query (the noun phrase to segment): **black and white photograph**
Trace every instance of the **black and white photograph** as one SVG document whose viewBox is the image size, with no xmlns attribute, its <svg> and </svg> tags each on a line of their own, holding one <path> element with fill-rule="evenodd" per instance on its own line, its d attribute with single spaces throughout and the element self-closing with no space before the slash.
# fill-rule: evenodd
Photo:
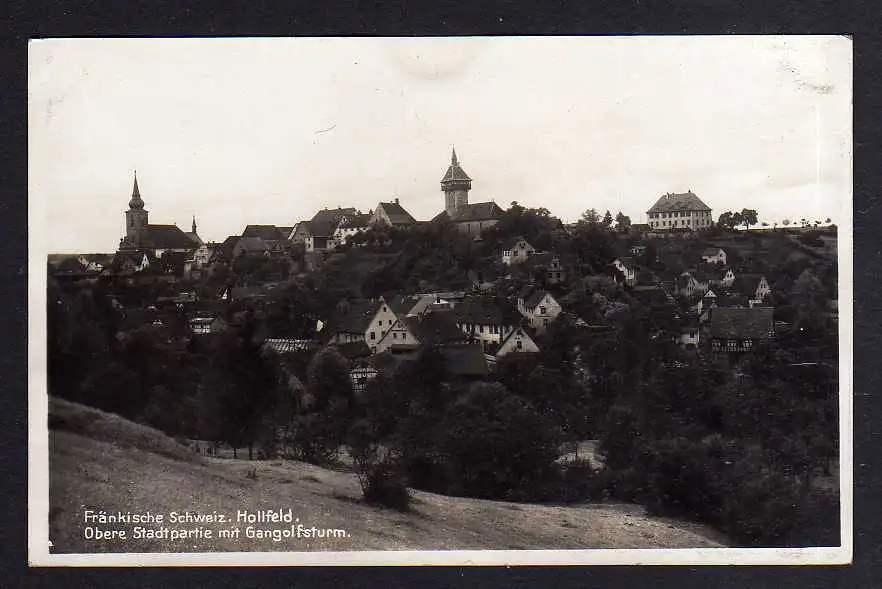
<svg viewBox="0 0 882 589">
<path fill-rule="evenodd" d="M 852 41 L 846 36 L 722 36 L 339 38 L 80 38 L 33 40 L 28 49 L 29 426 L 28 539 L 31 566 L 522 564 L 843 564 L 852 558 Z"/>
</svg>

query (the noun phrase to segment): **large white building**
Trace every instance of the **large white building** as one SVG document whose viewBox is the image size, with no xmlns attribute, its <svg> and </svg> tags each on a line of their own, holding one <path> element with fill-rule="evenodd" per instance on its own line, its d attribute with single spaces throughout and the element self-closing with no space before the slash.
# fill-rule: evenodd
<svg viewBox="0 0 882 589">
<path fill-rule="evenodd" d="M 648 223 L 652 229 L 670 230 L 675 229 L 684 229 L 697 230 L 709 228 L 713 225 L 712 209 L 702 202 L 691 190 L 680 194 L 667 193 L 661 196 L 658 200 L 647 212 Z"/>
</svg>

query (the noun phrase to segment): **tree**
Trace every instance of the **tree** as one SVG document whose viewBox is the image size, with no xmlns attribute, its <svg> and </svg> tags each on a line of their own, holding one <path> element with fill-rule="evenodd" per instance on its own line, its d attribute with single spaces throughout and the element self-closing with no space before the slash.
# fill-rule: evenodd
<svg viewBox="0 0 882 589">
<path fill-rule="evenodd" d="M 717 224 L 720 228 L 725 229 L 730 229 L 734 227 L 733 215 L 730 211 L 726 211 L 720 215 Z"/>
<path fill-rule="evenodd" d="M 595 225 L 599 223 L 600 217 L 596 209 L 592 208 L 582 213 L 580 219 L 580 223 Z"/>
<path fill-rule="evenodd" d="M 791 220 L 789 219 L 784 219 L 782 222 L 782 223 L 784 226 L 788 226 L 791 224 Z"/>
<path fill-rule="evenodd" d="M 543 414 L 522 398 L 512 395 L 499 383 L 474 383 L 466 394 L 451 405 L 444 418 L 441 445 L 453 476 L 453 492 L 475 497 L 508 500 L 540 499 L 547 482 L 554 477 L 555 461 L 559 457 L 560 436 L 558 431 Z"/>
<path fill-rule="evenodd" d="M 607 210 L 604 215 L 602 221 L 602 225 L 607 228 L 611 228 L 613 222 L 613 218 L 609 210 Z"/>
<path fill-rule="evenodd" d="M 629 216 L 625 215 L 621 212 L 618 212 L 615 218 L 616 226 L 616 230 L 626 233 L 630 231 L 632 222 Z"/>
<path fill-rule="evenodd" d="M 745 208 L 740 213 L 742 222 L 748 231 L 751 225 L 757 224 L 758 220 L 757 212 L 754 210 Z"/>
<path fill-rule="evenodd" d="M 732 215 L 731 224 L 730 228 L 734 229 L 734 228 L 744 224 L 744 220 L 742 212 L 734 212 Z"/>
</svg>

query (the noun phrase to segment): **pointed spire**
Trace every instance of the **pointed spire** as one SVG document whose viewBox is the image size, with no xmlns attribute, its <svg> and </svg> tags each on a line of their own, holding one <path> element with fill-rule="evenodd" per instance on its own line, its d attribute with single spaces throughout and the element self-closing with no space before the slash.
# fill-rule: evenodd
<svg viewBox="0 0 882 589">
<path fill-rule="evenodd" d="M 193 215 L 192 224 L 192 233 L 195 234 L 196 234 L 197 230 L 197 227 L 195 219 L 195 214 Z"/>
<path fill-rule="evenodd" d="M 458 165 L 458 162 L 455 150 L 455 147 L 453 147 L 452 151 L 452 155 L 451 164 L 454 165 Z"/>
<path fill-rule="evenodd" d="M 140 194 L 137 179 L 137 172 L 135 169 L 134 174 L 134 181 L 133 188 L 132 197 L 136 197 L 140 198 Z"/>
</svg>

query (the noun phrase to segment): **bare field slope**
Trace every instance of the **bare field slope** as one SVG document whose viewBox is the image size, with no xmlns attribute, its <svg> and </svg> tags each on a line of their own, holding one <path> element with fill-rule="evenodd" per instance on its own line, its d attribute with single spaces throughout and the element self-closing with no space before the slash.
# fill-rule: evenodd
<svg viewBox="0 0 882 589">
<path fill-rule="evenodd" d="M 724 538 L 705 526 L 646 516 L 641 507 L 621 504 L 590 504 L 561 506 L 511 503 L 449 497 L 414 490 L 412 510 L 406 514 L 363 504 L 356 476 L 293 461 L 256 461 L 201 458 L 162 433 L 115 416 L 54 398 L 50 403 L 50 513 L 49 532 L 53 553 L 352 550 L 550 549 L 605 548 L 678 548 L 723 546 Z M 291 524 L 168 523 L 171 512 L 222 513 L 234 520 L 238 510 L 289 509 L 305 528 L 345 530 L 345 536 L 328 538 L 249 538 L 244 535 L 249 524 L 258 529 L 291 529 Z M 85 510 L 164 513 L 167 529 L 212 529 L 212 537 L 132 539 L 135 523 L 91 524 L 103 530 L 126 530 L 126 539 L 86 539 L 84 514 Z M 239 538 L 218 538 L 218 530 L 240 527 Z M 157 529 L 162 526 L 148 523 L 143 528 Z M 256 479 L 246 476 L 254 468 Z"/>
</svg>

